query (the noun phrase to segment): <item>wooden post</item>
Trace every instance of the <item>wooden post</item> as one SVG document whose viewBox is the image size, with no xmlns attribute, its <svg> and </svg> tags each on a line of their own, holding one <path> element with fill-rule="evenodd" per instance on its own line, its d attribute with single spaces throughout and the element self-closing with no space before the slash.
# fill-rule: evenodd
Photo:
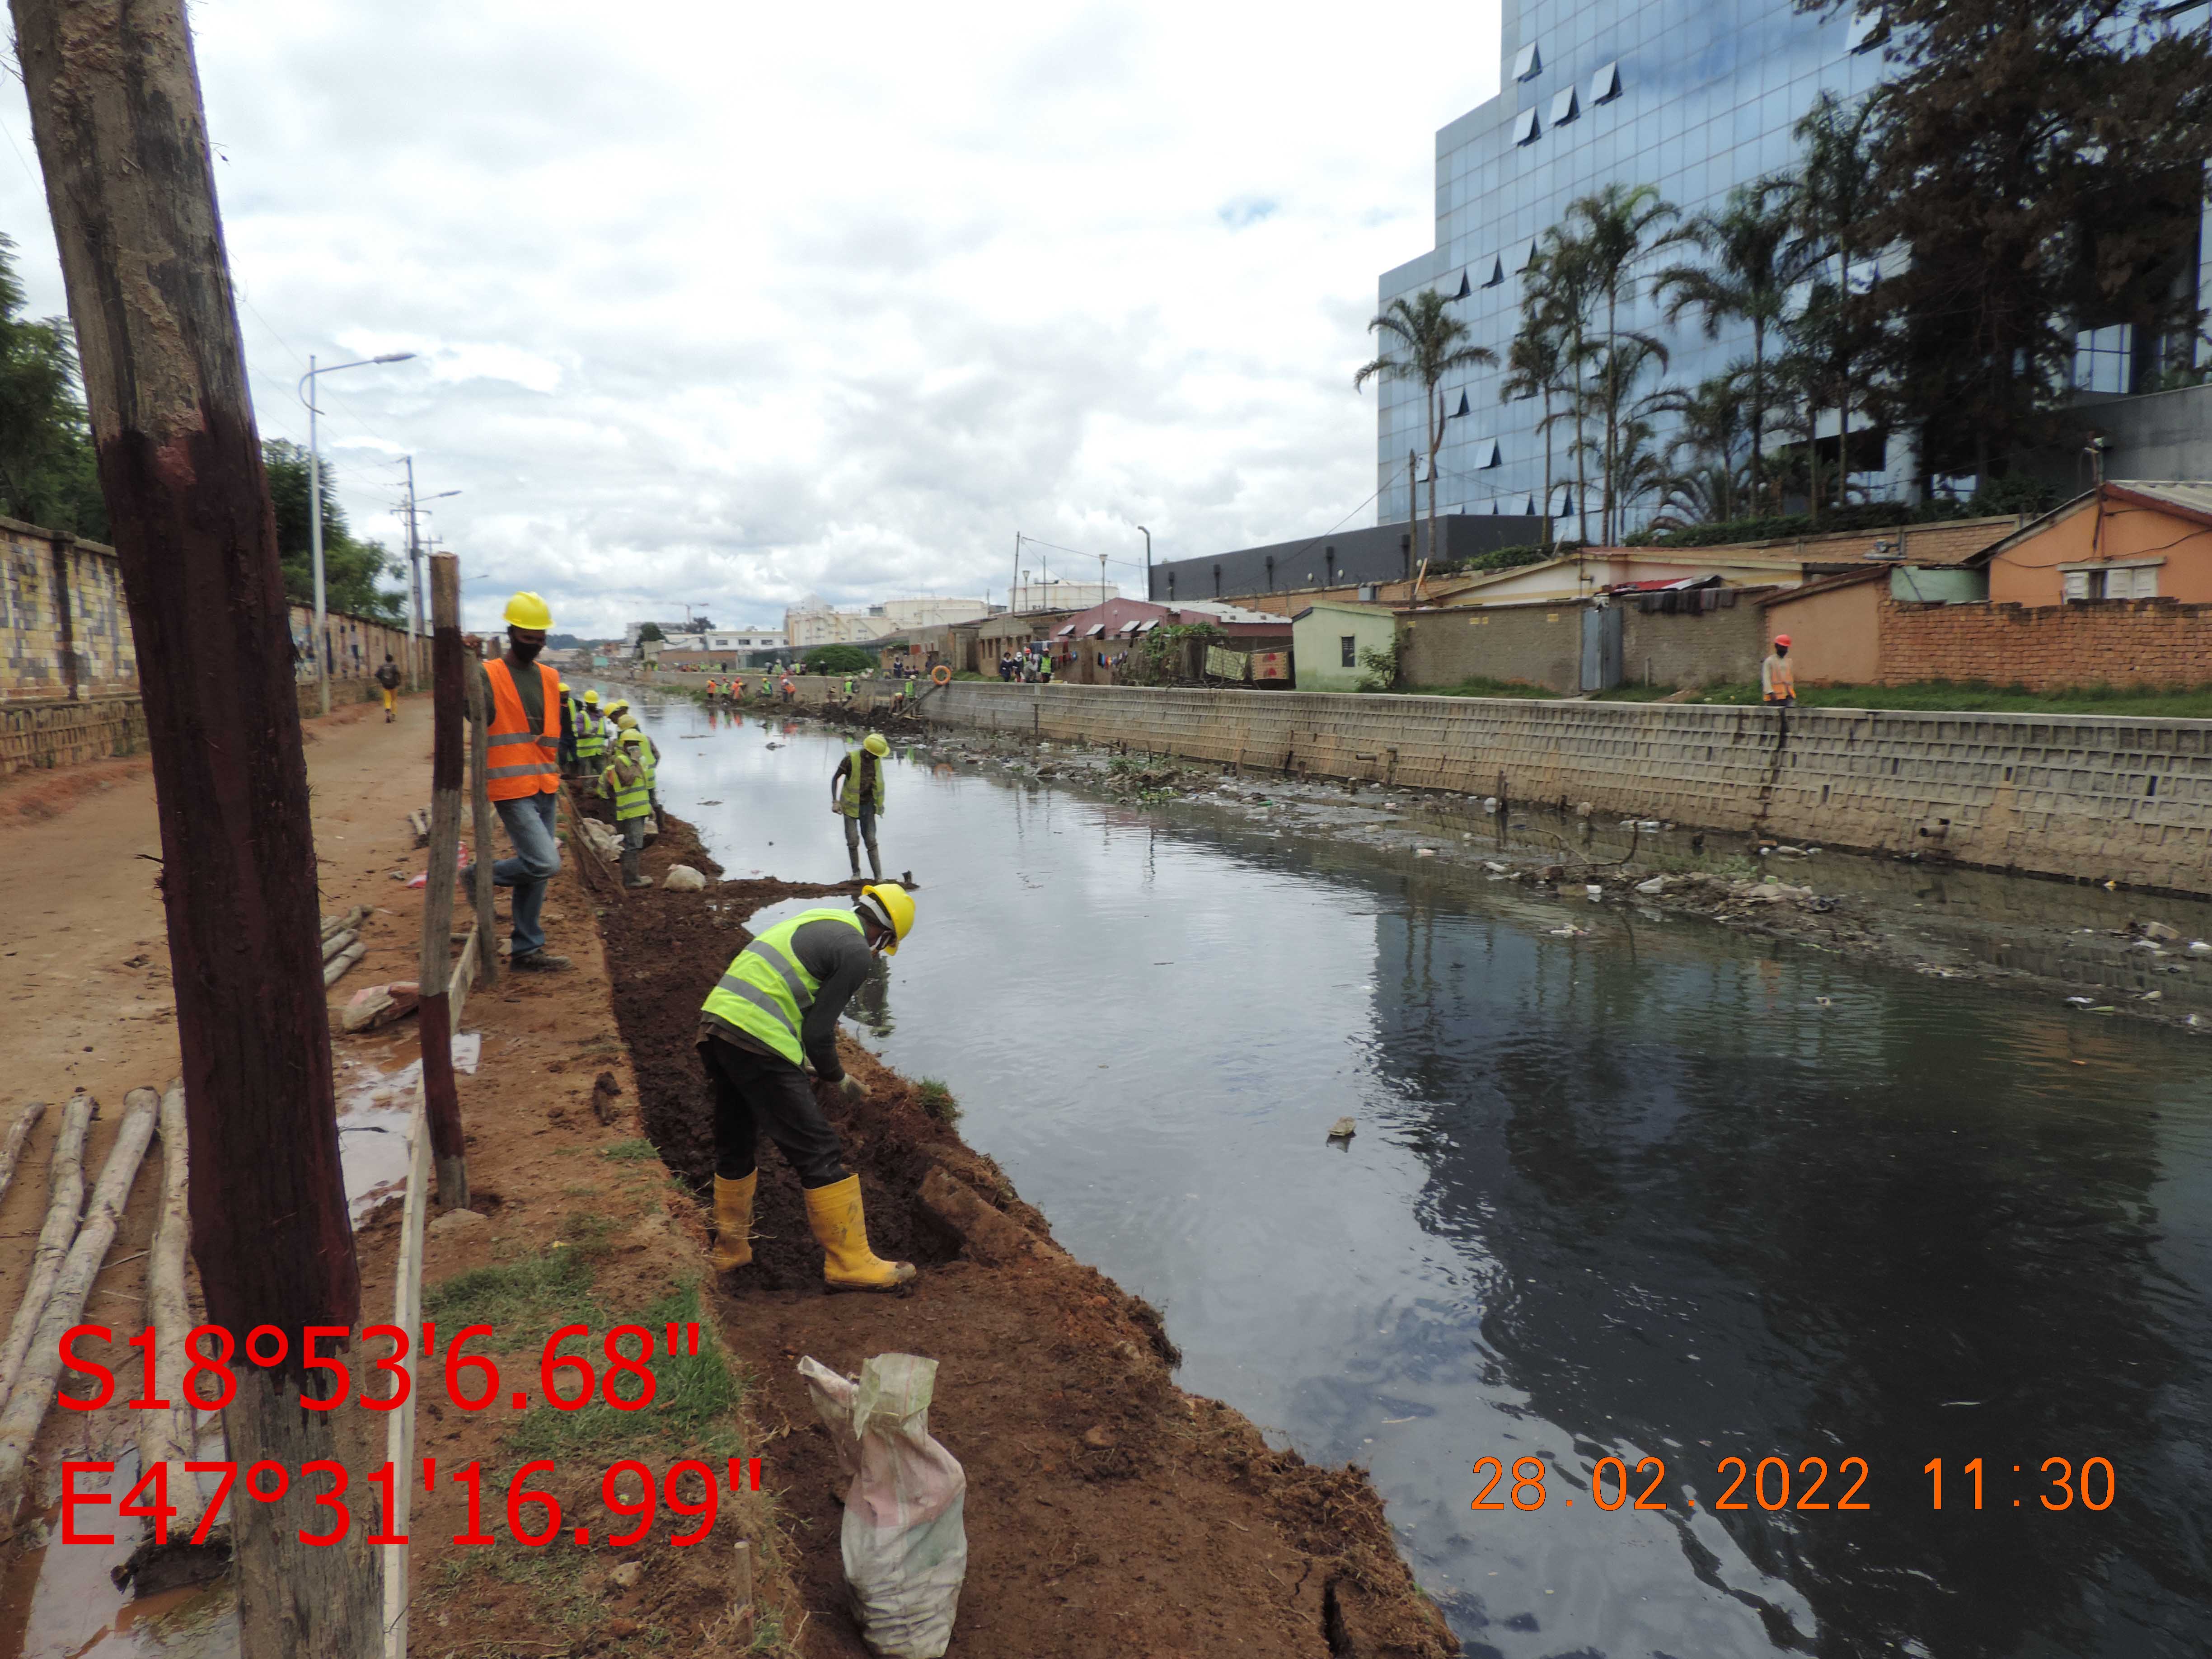
<svg viewBox="0 0 2212 1659">
<path fill-rule="evenodd" d="M 466 1208 L 468 1201 L 465 1145 L 451 1053 L 452 1030 L 450 985 L 451 938 L 461 803 L 465 657 L 459 624 L 459 558 L 453 554 L 435 554 L 430 557 L 433 629 L 433 797 L 419 969 L 420 998 L 418 1021 L 427 1115 L 436 1170 L 438 1201 L 447 1209 Z M 487 849 L 477 848 L 479 866 Z"/>
<path fill-rule="evenodd" d="M 0 1147 L 0 1195 L 3 1195 L 10 1184 L 19 1161 L 21 1149 L 31 1131 L 44 1115 L 47 1103 L 33 1099 L 22 1107 L 11 1124 L 3 1147 Z"/>
<path fill-rule="evenodd" d="M 360 1283 L 339 1156 L 327 1006 L 320 981 L 316 866 L 285 592 L 218 214 L 207 131 L 184 0 L 11 0 L 17 52 L 57 239 L 102 489 L 127 597 L 155 787 L 179 1038 L 195 1164 L 189 1208 L 208 1321 L 234 1331 L 356 1326 Z M 297 1535 L 315 1523 L 304 1500 L 239 1510 L 240 1649 L 245 1659 L 364 1659 L 380 1651 L 381 1559 L 357 1525 L 337 1547 L 313 1547 Z M 309 1379 L 296 1339 L 276 1366 L 243 1366 L 224 1419 L 229 1457 L 297 1469 L 315 1460 L 346 1461 L 356 1492 L 368 1489 L 369 1413 L 303 1413 L 301 1397 L 328 1392 L 328 1375 Z M 323 1342 L 319 1352 L 351 1364 L 349 1340 Z"/>
<path fill-rule="evenodd" d="M 471 799 L 476 858 L 472 896 L 479 945 L 477 963 L 477 976 L 486 987 L 495 983 L 498 974 L 491 853 L 493 813 L 488 792 L 488 718 L 480 656 L 471 653 L 465 663 L 466 698 L 471 738 Z"/>
</svg>

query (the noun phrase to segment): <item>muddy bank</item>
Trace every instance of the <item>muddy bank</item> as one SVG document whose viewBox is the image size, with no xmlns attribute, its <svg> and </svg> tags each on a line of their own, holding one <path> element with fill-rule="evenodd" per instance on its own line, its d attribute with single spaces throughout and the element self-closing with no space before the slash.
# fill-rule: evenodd
<svg viewBox="0 0 2212 1659">
<path fill-rule="evenodd" d="M 862 1103 L 828 1102 L 866 1199 L 872 1241 L 922 1267 L 915 1285 L 894 1297 L 824 1294 L 796 1181 L 775 1152 L 763 1149 L 756 1263 L 714 1306 L 727 1341 L 754 1373 L 753 1410 L 774 1427 L 769 1455 L 810 1620 L 805 1651 L 855 1658 L 864 1651 L 842 1607 L 837 1466 L 792 1368 L 803 1353 L 850 1372 L 872 1353 L 906 1349 L 940 1362 L 933 1430 L 966 1467 L 970 1562 L 954 1652 L 1092 1659 L 1121 1655 L 1444 1656 L 1458 1648 L 1398 1557 L 1378 1497 L 1358 1470 L 1316 1468 L 1269 1447 L 1242 1414 L 1174 1385 L 1174 1352 L 1153 1310 L 1057 1247 L 1044 1217 L 1021 1200 L 999 1168 L 961 1143 L 950 1097 L 896 1077 L 848 1042 L 845 1063 L 869 1088 Z M 701 894 L 641 890 L 606 904 L 601 919 L 621 1032 L 632 1056 L 647 1132 L 679 1176 L 699 1184 L 712 1172 L 708 1096 L 693 1048 L 699 1000 L 748 936 L 744 921 L 761 903 L 851 890 L 759 881 L 717 884 Z M 673 820 L 645 869 L 698 859 L 689 828 Z"/>
</svg>

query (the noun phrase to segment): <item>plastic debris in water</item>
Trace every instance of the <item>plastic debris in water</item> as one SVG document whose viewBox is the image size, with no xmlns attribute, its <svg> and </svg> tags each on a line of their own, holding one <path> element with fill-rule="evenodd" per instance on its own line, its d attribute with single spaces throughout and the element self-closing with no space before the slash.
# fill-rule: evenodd
<svg viewBox="0 0 2212 1659">
<path fill-rule="evenodd" d="M 1346 1115 L 1337 1120 L 1329 1129 L 1327 1138 L 1333 1140 L 1351 1139 L 1356 1132 L 1356 1120 Z"/>
</svg>

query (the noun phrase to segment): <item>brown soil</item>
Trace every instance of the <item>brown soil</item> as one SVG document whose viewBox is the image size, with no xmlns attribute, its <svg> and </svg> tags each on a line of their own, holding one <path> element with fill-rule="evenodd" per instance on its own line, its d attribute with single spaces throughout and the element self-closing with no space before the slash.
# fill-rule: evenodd
<svg viewBox="0 0 2212 1659">
<path fill-rule="evenodd" d="M 1396 1554 L 1378 1497 L 1357 1469 L 1322 1470 L 1270 1448 L 1241 1414 L 1175 1387 L 1172 1350 L 1154 1310 L 1058 1249 L 1043 1217 L 1017 1197 L 1004 1174 L 926 1109 L 915 1090 L 848 1041 L 844 1062 L 870 1089 L 860 1103 L 823 1096 L 863 1190 L 872 1243 L 922 1267 L 915 1285 L 891 1297 L 826 1294 L 794 1176 L 764 1148 L 754 1266 L 738 1273 L 717 1303 L 726 1339 L 755 1368 L 755 1411 L 778 1425 L 769 1455 L 810 1620 L 806 1651 L 855 1659 L 865 1651 L 842 1606 L 838 1468 L 793 1367 L 805 1354 L 850 1373 L 873 1353 L 915 1351 L 940 1363 L 932 1430 L 965 1466 L 969 1565 L 953 1653 L 1030 1658 L 1209 1654 L 1443 1656 L 1458 1648 Z M 742 919 L 764 902 L 851 890 L 745 881 L 693 893 L 631 892 L 602 915 L 619 1023 L 634 1061 L 647 1131 L 679 1176 L 702 1186 L 713 1168 L 707 1089 L 693 1048 L 700 997 L 748 938 Z M 701 861 L 687 828 L 673 821 L 645 867 Z M 933 1171 L 957 1184 L 956 1205 L 921 1197 Z M 962 1220 L 958 1204 L 988 1209 Z"/>
</svg>

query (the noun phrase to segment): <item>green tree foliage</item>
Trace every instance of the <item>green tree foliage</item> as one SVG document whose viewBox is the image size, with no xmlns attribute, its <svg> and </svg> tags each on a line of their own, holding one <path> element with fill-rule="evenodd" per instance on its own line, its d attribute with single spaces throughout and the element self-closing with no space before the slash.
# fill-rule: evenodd
<svg viewBox="0 0 2212 1659">
<path fill-rule="evenodd" d="M 105 541 L 108 528 L 85 410 L 79 393 L 77 366 L 72 333 L 63 318 L 33 319 L 22 315 L 27 297 L 15 268 L 15 242 L 0 234 L 0 513 L 48 529 L 72 532 L 89 539 Z"/>
<path fill-rule="evenodd" d="M 858 646 L 848 644 L 830 644 L 815 647 L 806 652 L 802 661 L 805 672 L 815 674 L 841 675 L 866 673 L 877 665 L 878 659 L 874 653 Z"/>
<path fill-rule="evenodd" d="M 1880 331 L 1870 355 L 1881 377 L 1875 394 L 1891 421 L 1920 426 L 1929 473 L 1972 472 L 1986 482 L 2015 454 L 2053 436 L 2055 411 L 2068 399 L 2076 330 L 2129 322 L 2179 356 L 2203 326 L 2183 268 L 2194 248 L 2212 142 L 2212 38 L 2161 0 L 1901 0 L 1888 6 L 1887 75 L 1868 97 L 1869 200 L 1856 223 L 1860 247 L 1909 246 L 1910 264 L 1884 270 L 1863 299 Z M 1800 0 L 1808 10 L 1840 11 L 1849 0 Z"/>
<path fill-rule="evenodd" d="M 641 625 L 637 637 L 640 642 L 665 642 L 665 635 L 657 623 L 649 621 Z"/>
<path fill-rule="evenodd" d="M 1450 313 L 1444 298 L 1433 289 L 1424 290 L 1409 301 L 1401 295 L 1367 325 L 1387 349 L 1355 372 L 1355 390 L 1381 374 L 1416 382 L 1423 388 L 1428 445 L 1429 483 L 1427 559 L 1436 558 L 1437 455 L 1442 445 L 1447 414 L 1442 382 L 1451 373 L 1479 366 L 1496 366 L 1497 352 L 1471 343 L 1471 331 L 1465 323 Z"/>
<path fill-rule="evenodd" d="M 382 578 L 400 574 L 400 563 L 378 543 L 359 541 L 351 533 L 343 506 L 333 498 L 334 476 L 327 459 L 321 464 L 325 608 L 397 623 L 404 617 L 404 593 L 380 586 Z M 311 530 L 310 458 L 305 447 L 286 440 L 265 440 L 263 450 L 287 594 L 296 601 L 313 603 L 313 591 Z"/>
<path fill-rule="evenodd" d="M 1773 176 L 1731 191 L 1721 211 L 1698 216 L 1685 230 L 1706 258 L 1703 264 L 1679 264 L 1661 273 L 1655 286 L 1670 323 L 1678 322 L 1686 311 L 1698 313 L 1706 338 L 1717 339 L 1724 324 L 1746 323 L 1752 330 L 1753 352 L 1743 388 L 1748 395 L 1750 490 L 1754 500 L 1761 500 L 1763 443 L 1771 403 L 1770 342 L 1789 323 L 1791 291 L 1810 275 L 1818 257 L 1796 232 L 1794 180 Z"/>
</svg>

